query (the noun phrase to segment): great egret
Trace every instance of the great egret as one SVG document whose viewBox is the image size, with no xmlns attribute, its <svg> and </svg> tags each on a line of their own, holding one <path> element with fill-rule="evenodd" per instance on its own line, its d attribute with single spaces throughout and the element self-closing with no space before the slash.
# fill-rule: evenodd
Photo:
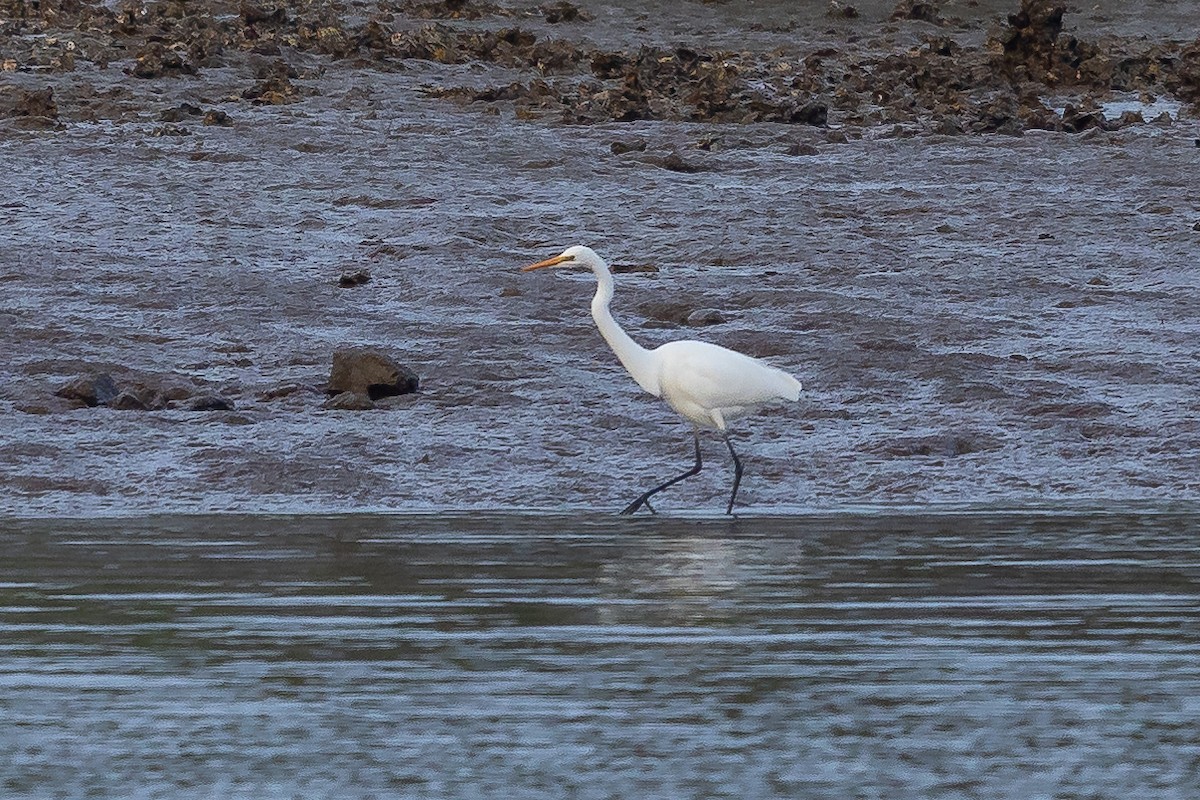
<svg viewBox="0 0 1200 800">
<path fill-rule="evenodd" d="M 707 428 L 719 431 L 734 461 L 734 481 L 726 512 L 732 513 L 743 471 L 742 464 L 732 446 L 727 428 L 729 422 L 769 403 L 798 400 L 802 386 L 794 377 L 757 359 L 710 343 L 693 340 L 669 342 L 649 351 L 635 343 L 615 321 L 609 309 L 614 291 L 613 277 L 605 261 L 589 247 L 573 245 L 558 256 L 522 268 L 523 272 L 558 266 L 588 268 L 595 274 L 598 286 L 591 304 L 591 313 L 600 332 L 625 368 L 643 390 L 666 401 L 673 410 L 693 425 L 695 463 L 691 469 L 645 492 L 620 513 L 631 514 L 644 505 L 653 513 L 649 500 L 656 493 L 700 472 L 702 463 L 698 429 Z"/>
</svg>

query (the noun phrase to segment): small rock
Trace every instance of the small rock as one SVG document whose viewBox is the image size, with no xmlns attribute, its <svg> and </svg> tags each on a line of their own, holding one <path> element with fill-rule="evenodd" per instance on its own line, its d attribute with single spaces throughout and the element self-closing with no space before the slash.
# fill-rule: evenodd
<svg viewBox="0 0 1200 800">
<path fill-rule="evenodd" d="M 1077 108 L 1072 104 L 1068 103 L 1065 107 L 1062 116 L 1062 129 L 1069 133 L 1080 133 L 1092 129 L 1103 129 L 1107 126 L 1104 114 L 1098 110 L 1085 110 Z"/>
<path fill-rule="evenodd" d="M 302 392 L 320 394 L 321 392 L 317 387 L 292 381 L 285 381 L 262 391 L 258 395 L 258 399 L 266 401 L 280 399 Z"/>
<path fill-rule="evenodd" d="M 957 229 L 950 225 L 945 223 L 938 225 L 935 229 L 935 231 L 942 234 L 948 234 L 957 233 Z"/>
<path fill-rule="evenodd" d="M 15 116 L 39 117 L 51 120 L 56 120 L 58 116 L 57 106 L 53 98 L 53 89 L 48 87 L 42 90 L 22 92 L 13 110 Z"/>
<path fill-rule="evenodd" d="M 82 376 L 74 378 L 55 392 L 56 396 L 82 403 L 87 406 L 93 406 L 107 404 L 117 397 L 120 391 L 117 385 L 109 374 L 101 374 L 94 376 Z"/>
<path fill-rule="evenodd" d="M 521 296 L 522 294 L 521 290 L 512 286 L 504 286 L 501 290 L 499 294 L 500 297 L 512 297 Z"/>
<path fill-rule="evenodd" d="M 191 136 L 191 132 L 188 128 L 176 125 L 168 124 L 156 128 L 152 130 L 151 134 L 156 137 L 169 136 L 175 137 L 182 136 Z"/>
<path fill-rule="evenodd" d="M 787 116 L 787 122 L 805 124 L 820 127 L 826 127 L 828 119 L 828 104 L 818 101 L 812 101 L 791 110 Z"/>
<path fill-rule="evenodd" d="M 921 0 L 901 0 L 895 7 L 891 15 L 890 19 L 894 21 L 899 20 L 911 20 L 922 21 L 934 24 L 941 24 L 938 2 L 925 2 Z"/>
<path fill-rule="evenodd" d="M 371 399 L 414 392 L 419 388 L 419 378 L 414 372 L 379 350 L 367 347 L 343 347 L 335 351 L 327 392 L 332 395 L 349 392 L 367 395 Z"/>
<path fill-rule="evenodd" d="M 146 402 L 135 391 L 128 389 L 123 390 L 109 403 L 110 407 L 116 410 L 149 410 Z"/>
<path fill-rule="evenodd" d="M 233 123 L 227 112 L 213 109 L 205 113 L 201 123 L 206 126 L 213 126 L 230 127 Z"/>
<path fill-rule="evenodd" d="M 650 162 L 665 169 L 676 172 L 688 174 L 693 174 L 709 169 L 705 166 L 700 164 L 685 161 L 677 152 L 673 152 L 665 156 L 651 159 Z"/>
<path fill-rule="evenodd" d="M 1093 286 L 1108 287 L 1112 285 L 1112 281 L 1105 275 L 1096 275 L 1087 280 L 1088 285 Z"/>
<path fill-rule="evenodd" d="M 609 267 L 614 274 L 633 273 L 646 273 L 653 274 L 659 272 L 659 267 L 651 263 L 641 263 L 637 264 L 613 264 Z"/>
<path fill-rule="evenodd" d="M 1192 230 L 1196 231 L 1200 231 L 1200 221 L 1197 221 L 1193 226 Z"/>
<path fill-rule="evenodd" d="M 51 413 L 51 409 L 45 405 L 34 403 L 29 403 L 19 402 L 13 407 L 17 412 L 33 415 L 46 415 Z"/>
<path fill-rule="evenodd" d="M 249 25 L 265 23 L 279 23 L 286 20 L 286 14 L 287 4 L 283 3 L 265 2 L 248 2 L 244 0 L 240 6 L 240 14 L 244 21 Z"/>
<path fill-rule="evenodd" d="M 353 411 L 373 410 L 375 406 L 370 397 L 365 393 L 345 391 L 337 394 L 330 398 L 323 404 L 323 408 L 330 410 Z"/>
<path fill-rule="evenodd" d="M 360 269 L 347 270 L 342 273 L 337 284 L 343 288 L 349 288 L 365 284 L 371 280 L 371 274 L 369 269 L 365 268 L 358 268 Z"/>
<path fill-rule="evenodd" d="M 243 91 L 241 96 L 257 105 L 278 105 L 294 102 L 299 99 L 300 91 L 289 79 L 286 74 L 280 75 L 276 74 L 261 80 L 253 86 Z"/>
<path fill-rule="evenodd" d="M 693 327 L 701 327 L 725 323 L 727 320 L 720 310 L 708 308 L 709 309 L 699 309 L 692 312 L 686 317 L 686 325 Z"/>
<path fill-rule="evenodd" d="M 183 57 L 180 53 L 166 47 L 161 42 L 153 42 L 136 55 L 133 67 L 126 70 L 127 73 L 140 78 L 155 78 L 168 75 L 175 76 L 186 74 L 196 74 L 196 68 Z"/>
<path fill-rule="evenodd" d="M 808 143 L 793 143 L 786 151 L 789 156 L 811 156 L 818 155 L 820 152 L 816 146 Z"/>
<path fill-rule="evenodd" d="M 213 411 L 230 411 L 234 410 L 234 403 L 228 399 L 218 395 L 207 394 L 195 397 L 187 406 L 187 410 L 196 412 Z"/>
<path fill-rule="evenodd" d="M 547 23 L 554 24 L 565 22 L 590 21 L 592 16 L 573 4 L 564 0 L 559 2 L 543 7 L 542 12 Z"/>
<path fill-rule="evenodd" d="M 166 110 L 160 113 L 159 118 L 160 122 L 175 123 L 181 122 L 190 117 L 199 116 L 202 112 L 201 107 L 185 102 L 176 107 Z"/>
<path fill-rule="evenodd" d="M 613 154 L 620 155 L 630 152 L 644 152 L 647 147 L 647 143 L 643 140 L 635 140 L 629 142 L 615 141 L 610 144 L 610 149 Z"/>
<path fill-rule="evenodd" d="M 693 307 L 689 303 L 683 302 L 659 301 L 649 301 L 638 306 L 637 310 L 646 320 L 646 327 L 653 327 L 676 326 L 686 324 L 688 318 L 693 311 Z"/>
<path fill-rule="evenodd" d="M 164 403 L 177 402 L 187 399 L 193 395 L 193 388 L 181 383 L 170 383 L 161 387 L 158 391 L 158 393 Z"/>
<path fill-rule="evenodd" d="M 831 0 L 826 13 L 828 17 L 836 19 L 851 19 L 858 18 L 860 14 L 857 8 L 852 5 L 842 3 L 837 0 Z"/>
</svg>

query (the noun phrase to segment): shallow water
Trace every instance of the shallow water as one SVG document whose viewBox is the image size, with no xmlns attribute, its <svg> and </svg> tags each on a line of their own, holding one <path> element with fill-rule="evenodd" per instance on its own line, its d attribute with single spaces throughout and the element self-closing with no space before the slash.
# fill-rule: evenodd
<svg viewBox="0 0 1200 800">
<path fill-rule="evenodd" d="M 782 517 L 622 519 L 608 516 L 492 515 L 178 517 L 0 522 L 0 718 L 0 786 L 5 797 L 464 797 L 1193 798 L 1200 795 L 1200 556 L 1195 509 L 1115 508 L 1069 511 L 860 512 Z"/>
</svg>

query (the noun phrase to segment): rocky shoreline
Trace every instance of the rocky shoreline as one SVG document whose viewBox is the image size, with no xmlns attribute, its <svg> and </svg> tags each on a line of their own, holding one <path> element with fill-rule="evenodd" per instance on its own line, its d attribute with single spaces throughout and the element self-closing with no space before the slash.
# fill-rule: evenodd
<svg viewBox="0 0 1200 800">
<path fill-rule="evenodd" d="M 843 43 L 812 48 L 793 20 L 774 32 L 795 35 L 795 44 L 743 51 L 649 43 L 624 49 L 589 45 L 590 13 L 568 2 L 536 6 L 513 6 L 467 0 L 414 0 L 376 4 L 244 2 L 240 3 L 122 2 L 118 4 L 8 0 L 0 6 L 0 61 L 7 72 L 59 75 L 90 65 L 102 70 L 114 64 L 136 80 L 114 93 L 75 91 L 68 104 L 57 101 L 54 86 L 0 93 L 0 115 L 25 128 L 46 129 L 128 113 L 136 105 L 137 83 L 233 68 L 247 86 L 228 98 L 259 104 L 292 104 L 315 90 L 299 80 L 307 73 L 339 67 L 400 71 L 412 60 L 449 65 L 484 65 L 519 74 L 517 80 L 426 87 L 427 95 L 476 106 L 486 113 L 510 106 L 519 117 L 579 124 L 657 120 L 733 123 L 775 122 L 825 127 L 833 120 L 842 136 L 861 136 L 864 128 L 890 127 L 894 135 L 1018 133 L 1032 129 L 1074 132 L 1149 123 L 1171 125 L 1170 113 L 1147 120 L 1136 110 L 1106 116 L 1101 103 L 1117 94 L 1137 94 L 1147 105 L 1162 95 L 1188 107 L 1193 115 L 1200 100 L 1200 38 L 1190 43 L 1114 37 L 1089 42 L 1065 31 L 1066 5 L 1054 0 L 1020 0 L 1015 10 L 992 22 L 981 42 L 977 31 L 984 23 L 956 16 L 941 3 L 900 0 L 884 25 L 864 29 L 856 7 L 832 2 L 824 15 Z M 227 117 L 205 117 L 202 124 L 226 124 Z M 1050 96 L 1061 99 L 1064 108 L 1051 108 Z"/>
</svg>

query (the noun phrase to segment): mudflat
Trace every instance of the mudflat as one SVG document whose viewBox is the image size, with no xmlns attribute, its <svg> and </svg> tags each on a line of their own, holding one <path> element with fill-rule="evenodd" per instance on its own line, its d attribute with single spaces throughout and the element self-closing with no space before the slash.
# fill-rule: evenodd
<svg viewBox="0 0 1200 800">
<path fill-rule="evenodd" d="M 620 267 L 613 313 L 641 344 L 700 337 L 765 358 L 804 381 L 802 402 L 748 419 L 736 435 L 747 464 L 742 511 L 870 503 L 1044 503 L 1196 499 L 1200 424 L 1198 334 L 1200 239 L 1197 2 L 1101 3 L 1079 10 L 1045 2 L 675 3 L 447 3 L 0 3 L 0 513 L 24 515 L 137 511 L 536 508 L 615 509 L 690 462 L 687 428 L 624 375 L 589 320 L 590 276 L 518 275 L 518 267 L 582 242 Z M 420 375 L 418 392 L 335 403 L 327 391 L 333 352 L 347 346 L 376 348 Z M 662 500 L 666 508 L 718 508 L 729 484 L 719 442 L 709 444 L 706 471 Z"/>
</svg>

